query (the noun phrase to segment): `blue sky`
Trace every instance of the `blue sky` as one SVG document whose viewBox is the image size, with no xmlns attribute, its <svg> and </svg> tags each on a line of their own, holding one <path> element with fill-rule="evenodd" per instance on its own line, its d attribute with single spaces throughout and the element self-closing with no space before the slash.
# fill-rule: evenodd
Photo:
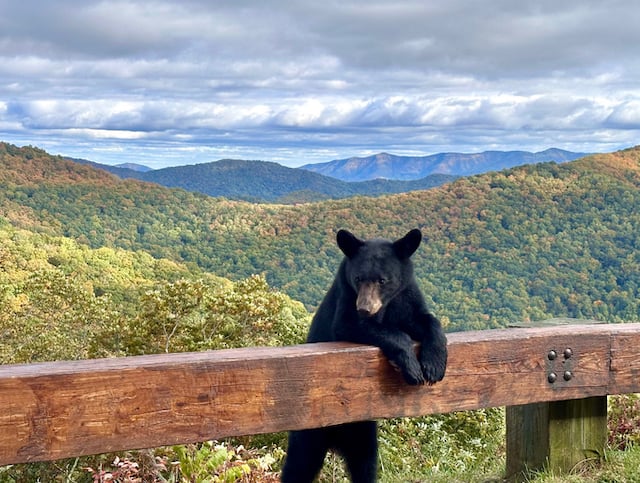
<svg viewBox="0 0 640 483">
<path fill-rule="evenodd" d="M 88 0 L 20 1 L 0 0 L 0 140 L 109 164 L 136 162 L 156 168 L 228 158 L 271 160 L 290 166 L 382 152 L 421 155 L 450 151 L 521 150 L 540 151 L 552 146 L 580 152 L 605 152 L 640 144 L 640 4 L 635 0 L 554 0 L 548 1 L 478 0 L 372 0 L 364 1 L 226 0 L 92 1 Z"/>
</svg>

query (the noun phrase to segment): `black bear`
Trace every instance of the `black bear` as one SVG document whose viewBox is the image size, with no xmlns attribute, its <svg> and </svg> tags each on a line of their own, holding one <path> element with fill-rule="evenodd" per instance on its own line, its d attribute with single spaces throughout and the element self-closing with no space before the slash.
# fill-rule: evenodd
<svg viewBox="0 0 640 483">
<path fill-rule="evenodd" d="M 439 320 L 428 311 L 415 279 L 410 258 L 422 241 L 421 230 L 415 229 L 396 241 L 377 239 L 363 241 L 344 229 L 337 232 L 337 244 L 345 256 L 341 263 L 334 281 L 314 316 L 306 342 L 347 341 L 378 346 L 392 364 L 399 369 L 408 384 L 432 384 L 443 379 L 447 361 L 447 342 Z M 375 421 L 364 421 L 328 427 L 290 432 L 287 455 L 281 477 L 282 483 L 301 483 L 312 482 L 322 467 L 327 450 L 333 449 L 343 456 L 353 482 L 375 482 L 377 469 L 377 429 Z M 421 343 L 417 357 L 413 341 Z"/>
</svg>

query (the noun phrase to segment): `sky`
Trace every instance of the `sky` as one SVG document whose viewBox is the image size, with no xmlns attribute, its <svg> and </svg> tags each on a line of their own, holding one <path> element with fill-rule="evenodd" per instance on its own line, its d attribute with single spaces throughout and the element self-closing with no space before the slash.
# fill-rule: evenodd
<svg viewBox="0 0 640 483">
<path fill-rule="evenodd" d="M 609 152 L 640 144 L 640 4 L 635 0 L 362 0 L 214 0 L 102 1 L 80 0 L 0 0 L 0 141 L 40 147 L 50 152 L 110 164 L 133 162 L 156 168 L 213 161 L 224 158 L 274 161 L 290 167 L 382 152 L 405 155 L 502 150 L 540 151 L 552 147 L 582 152 Z"/>
</svg>

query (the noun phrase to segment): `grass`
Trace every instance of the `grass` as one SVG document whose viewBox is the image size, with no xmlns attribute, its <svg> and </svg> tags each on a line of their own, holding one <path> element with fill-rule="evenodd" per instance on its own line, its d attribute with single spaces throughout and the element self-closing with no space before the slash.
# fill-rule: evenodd
<svg viewBox="0 0 640 483">
<path fill-rule="evenodd" d="M 622 451 L 618 450 L 612 450 L 607 452 L 604 463 L 595 466 L 590 464 L 580 465 L 573 469 L 569 474 L 561 475 L 555 474 L 548 472 L 537 472 L 531 475 L 527 482 L 534 483 L 633 483 L 640 482 L 640 446 L 629 446 L 626 450 Z"/>
<path fill-rule="evenodd" d="M 623 451 L 617 450 L 608 451 L 604 462 L 596 465 L 590 462 L 579 465 L 567 474 L 555 474 L 551 472 L 539 471 L 531 473 L 524 481 L 529 483 L 640 483 L 640 446 L 632 446 Z M 466 471 L 441 474 L 423 471 L 423 475 L 415 474 L 406 474 L 402 475 L 382 474 L 379 483 L 502 483 L 506 481 L 503 476 L 505 464 L 504 455 L 496 455 L 489 464 L 485 464 L 484 468 L 471 468 Z M 345 482 L 349 480 L 323 480 L 323 483 L 328 483 L 334 481 Z"/>
</svg>

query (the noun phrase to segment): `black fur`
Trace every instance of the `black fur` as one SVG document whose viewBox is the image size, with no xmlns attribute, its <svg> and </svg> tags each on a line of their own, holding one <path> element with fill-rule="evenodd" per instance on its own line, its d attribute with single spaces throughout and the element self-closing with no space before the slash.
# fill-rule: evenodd
<svg viewBox="0 0 640 483">
<path fill-rule="evenodd" d="M 447 360 L 446 337 L 437 318 L 428 311 L 415 279 L 410 258 L 419 246 L 422 238 L 421 231 L 414 229 L 395 242 L 378 239 L 363 241 L 344 229 L 337 233 L 337 243 L 345 256 L 332 285 L 313 318 L 307 342 L 346 341 L 373 345 L 379 347 L 392 364 L 399 369 L 408 384 L 432 384 L 444 378 Z M 282 483 L 311 483 L 321 468 L 327 451 L 334 448 L 344 457 L 353 483 L 375 482 L 377 465 L 377 430 L 375 421 L 366 421 L 323 428 L 290 432 L 288 452 L 282 474 Z M 414 347 L 414 341 L 421 343 L 417 357 Z"/>
</svg>

